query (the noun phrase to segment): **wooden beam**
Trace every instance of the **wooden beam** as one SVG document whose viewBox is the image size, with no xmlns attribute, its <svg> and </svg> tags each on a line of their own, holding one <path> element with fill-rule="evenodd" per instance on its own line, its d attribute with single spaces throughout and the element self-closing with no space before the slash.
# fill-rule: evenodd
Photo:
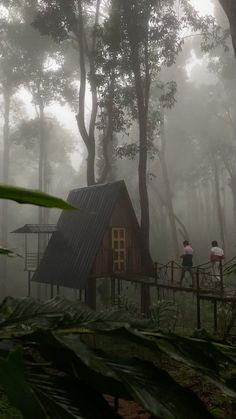
<svg viewBox="0 0 236 419">
<path fill-rule="evenodd" d="M 86 303 L 91 309 L 96 310 L 96 279 L 92 278 L 89 278 L 87 283 L 86 296 Z"/>
<path fill-rule="evenodd" d="M 201 312 L 200 295 L 200 283 L 199 274 L 199 270 L 197 267 L 196 283 L 197 281 L 197 329 L 200 329 L 201 327 Z"/>
<path fill-rule="evenodd" d="M 141 313 L 146 314 L 147 314 L 150 308 L 150 288 L 149 284 L 146 284 L 142 283 L 141 286 Z"/>
</svg>

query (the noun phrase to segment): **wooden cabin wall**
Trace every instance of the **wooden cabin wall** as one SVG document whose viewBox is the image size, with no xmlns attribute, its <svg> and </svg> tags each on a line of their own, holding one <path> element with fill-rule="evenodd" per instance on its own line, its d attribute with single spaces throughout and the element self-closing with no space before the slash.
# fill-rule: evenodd
<svg viewBox="0 0 236 419">
<path fill-rule="evenodd" d="M 124 194 L 117 203 L 115 207 L 111 218 L 109 227 L 104 236 L 92 270 L 92 276 L 99 277 L 106 277 L 111 276 L 112 270 L 112 243 L 111 232 L 112 228 L 126 228 L 126 237 L 127 259 L 127 270 L 126 274 L 147 274 L 150 270 L 150 262 L 149 266 L 142 263 L 141 259 L 142 251 L 142 243 L 139 234 L 139 229 L 133 215 L 133 211 L 130 210 L 130 202 Z"/>
</svg>

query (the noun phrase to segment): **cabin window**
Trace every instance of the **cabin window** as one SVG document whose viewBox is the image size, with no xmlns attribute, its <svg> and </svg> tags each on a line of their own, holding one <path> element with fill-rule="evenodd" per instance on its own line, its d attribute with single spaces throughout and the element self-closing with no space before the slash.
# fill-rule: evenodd
<svg viewBox="0 0 236 419">
<path fill-rule="evenodd" d="M 124 273 L 126 270 L 126 232 L 125 228 L 113 228 L 112 231 L 112 238 L 113 260 L 113 271 L 116 273 Z"/>
</svg>

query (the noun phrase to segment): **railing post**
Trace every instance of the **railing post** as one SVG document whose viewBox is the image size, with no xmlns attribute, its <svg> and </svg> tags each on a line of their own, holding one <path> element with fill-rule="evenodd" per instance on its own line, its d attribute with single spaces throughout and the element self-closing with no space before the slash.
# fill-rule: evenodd
<svg viewBox="0 0 236 419">
<path fill-rule="evenodd" d="M 111 304 L 113 305 L 115 304 L 116 290 L 116 279 L 112 277 L 111 277 L 110 281 L 111 289 L 110 288 L 111 294 L 110 292 Z"/>
<path fill-rule="evenodd" d="M 31 295 L 31 273 L 32 272 L 28 271 L 28 297 L 32 296 Z"/>
<path fill-rule="evenodd" d="M 220 287 L 222 294 L 223 292 L 224 287 L 223 280 L 223 273 L 222 258 L 219 263 L 220 277 Z"/>
<path fill-rule="evenodd" d="M 158 265 L 155 261 L 154 265 L 154 269 L 155 283 L 157 284 L 158 279 L 157 268 L 158 270 Z"/>
<path fill-rule="evenodd" d="M 171 261 L 171 281 L 173 284 L 174 280 L 174 261 Z"/>
<path fill-rule="evenodd" d="M 217 332 L 218 328 L 218 324 L 217 309 L 217 300 L 215 300 L 213 304 L 214 304 L 214 332 Z"/>
<path fill-rule="evenodd" d="M 50 284 L 50 298 L 53 299 L 54 295 L 54 288 L 53 284 Z"/>
<path fill-rule="evenodd" d="M 200 296 L 200 281 L 199 274 L 200 276 L 199 268 L 197 268 L 196 280 L 197 282 L 197 329 L 200 329 L 201 327 L 201 317 Z"/>
<path fill-rule="evenodd" d="M 150 287 L 148 283 L 141 282 L 141 314 L 147 314 L 150 308 Z"/>
<path fill-rule="evenodd" d="M 27 234 L 25 234 L 25 270 L 27 270 L 28 262 L 27 264 L 28 258 L 28 253 L 27 238 Z"/>
</svg>

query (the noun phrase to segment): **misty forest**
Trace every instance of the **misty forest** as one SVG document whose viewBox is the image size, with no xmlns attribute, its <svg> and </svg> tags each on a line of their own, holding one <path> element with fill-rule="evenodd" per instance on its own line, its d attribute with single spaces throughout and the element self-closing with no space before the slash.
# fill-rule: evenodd
<svg viewBox="0 0 236 419">
<path fill-rule="evenodd" d="M 0 419 L 116 419 L 185 419 L 236 418 L 236 4 L 234 0 L 0 0 L 0 349 Z"/>
</svg>

